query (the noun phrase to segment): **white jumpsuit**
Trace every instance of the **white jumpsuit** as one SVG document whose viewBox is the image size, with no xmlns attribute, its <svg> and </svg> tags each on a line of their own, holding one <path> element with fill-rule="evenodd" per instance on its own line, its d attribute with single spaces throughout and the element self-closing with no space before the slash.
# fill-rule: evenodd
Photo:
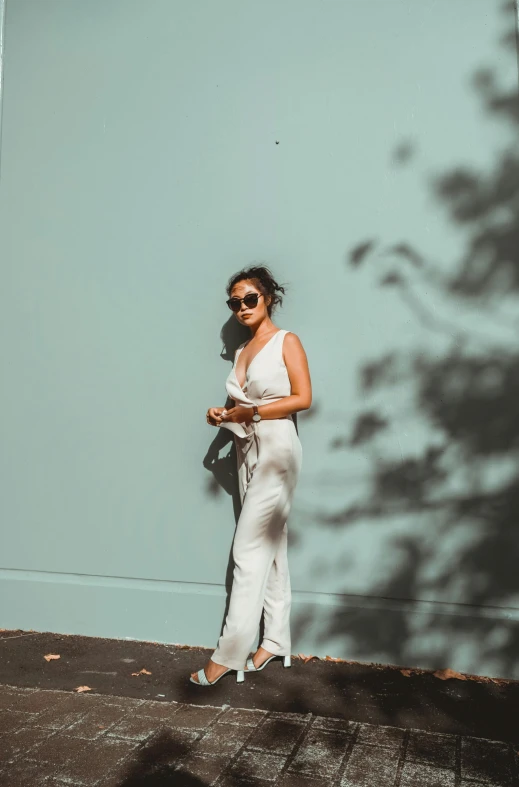
<svg viewBox="0 0 519 787">
<path fill-rule="evenodd" d="M 278 655 L 289 655 L 291 651 L 290 623 L 291 591 L 287 553 L 287 521 L 302 462 L 302 449 L 293 418 L 289 416 L 277 419 L 266 419 L 259 422 L 241 423 L 222 422 L 221 426 L 233 431 L 237 453 L 238 477 L 242 508 L 237 524 L 233 546 L 234 573 L 230 601 L 225 625 L 211 660 L 236 670 L 244 669 L 258 632 L 262 613 L 264 609 L 264 637 L 261 645 L 269 652 Z M 237 405 L 250 406 L 271 403 L 291 394 L 291 387 L 282 352 L 283 340 L 288 331 L 279 329 L 250 361 L 243 388 L 239 384 L 235 370 L 238 357 L 246 342 L 237 348 L 233 366 L 226 381 L 227 392 Z"/>
</svg>

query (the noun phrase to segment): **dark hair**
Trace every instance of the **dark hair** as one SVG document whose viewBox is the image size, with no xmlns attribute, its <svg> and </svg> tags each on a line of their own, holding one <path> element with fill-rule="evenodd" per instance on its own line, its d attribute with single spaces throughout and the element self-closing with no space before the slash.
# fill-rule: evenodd
<svg viewBox="0 0 519 787">
<path fill-rule="evenodd" d="M 271 296 L 271 300 L 267 308 L 269 317 L 271 317 L 274 308 L 282 305 L 283 297 L 279 293 L 285 293 L 285 287 L 281 285 L 275 280 L 271 271 L 267 266 L 262 265 L 260 266 L 250 266 L 241 270 L 230 278 L 226 288 L 227 295 L 230 296 L 234 285 L 243 280 L 251 280 L 260 292 L 267 296 Z"/>
</svg>

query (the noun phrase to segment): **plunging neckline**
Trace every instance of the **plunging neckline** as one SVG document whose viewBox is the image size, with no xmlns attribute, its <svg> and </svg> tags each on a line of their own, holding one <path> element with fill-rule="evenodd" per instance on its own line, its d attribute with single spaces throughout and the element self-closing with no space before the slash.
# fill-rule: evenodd
<svg viewBox="0 0 519 787">
<path fill-rule="evenodd" d="M 241 352 L 247 345 L 251 340 L 250 340 L 241 348 L 239 353 L 235 360 L 233 367 L 234 374 L 236 381 L 238 385 L 243 392 L 244 389 L 242 385 L 246 385 L 248 372 L 252 364 L 257 357 L 267 346 L 273 339 L 282 329 L 278 329 L 262 347 L 253 357 L 245 371 L 245 375 L 244 384 L 240 384 L 237 376 L 236 369 L 238 359 Z"/>
</svg>

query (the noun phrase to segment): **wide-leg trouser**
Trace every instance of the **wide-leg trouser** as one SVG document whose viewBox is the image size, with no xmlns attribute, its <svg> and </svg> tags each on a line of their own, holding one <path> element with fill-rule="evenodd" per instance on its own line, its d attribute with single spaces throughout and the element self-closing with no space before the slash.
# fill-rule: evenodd
<svg viewBox="0 0 519 787">
<path fill-rule="evenodd" d="M 292 418 L 260 421 L 256 426 L 256 450 L 243 455 L 240 438 L 236 437 L 240 491 L 242 506 L 235 533 L 233 547 L 234 571 L 229 607 L 223 631 L 211 660 L 232 669 L 244 669 L 258 632 L 261 615 L 264 609 L 264 637 L 261 644 L 266 650 L 277 655 L 289 655 L 291 646 L 290 627 L 291 590 L 287 552 L 287 521 L 302 463 L 302 448 Z"/>
</svg>

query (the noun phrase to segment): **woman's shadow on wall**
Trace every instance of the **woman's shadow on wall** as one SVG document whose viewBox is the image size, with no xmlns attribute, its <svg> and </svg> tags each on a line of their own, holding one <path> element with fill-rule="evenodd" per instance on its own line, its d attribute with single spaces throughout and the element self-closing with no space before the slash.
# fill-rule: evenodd
<svg viewBox="0 0 519 787">
<path fill-rule="evenodd" d="M 216 428 L 216 433 L 203 460 L 203 466 L 212 473 L 208 485 L 208 493 L 215 498 L 221 495 L 222 490 L 231 497 L 235 524 L 237 523 L 241 509 L 241 505 L 237 469 L 237 457 L 233 434 L 229 430 Z M 220 357 L 225 361 L 233 363 L 236 350 L 242 343 L 250 338 L 250 331 L 231 316 L 223 326 L 220 333 L 220 337 L 223 345 Z M 228 610 L 232 585 L 234 564 L 232 556 L 232 543 L 231 541 L 225 578 L 226 600 L 225 608 L 219 634 L 222 633 Z M 226 406 L 232 406 L 227 399 Z"/>
</svg>

